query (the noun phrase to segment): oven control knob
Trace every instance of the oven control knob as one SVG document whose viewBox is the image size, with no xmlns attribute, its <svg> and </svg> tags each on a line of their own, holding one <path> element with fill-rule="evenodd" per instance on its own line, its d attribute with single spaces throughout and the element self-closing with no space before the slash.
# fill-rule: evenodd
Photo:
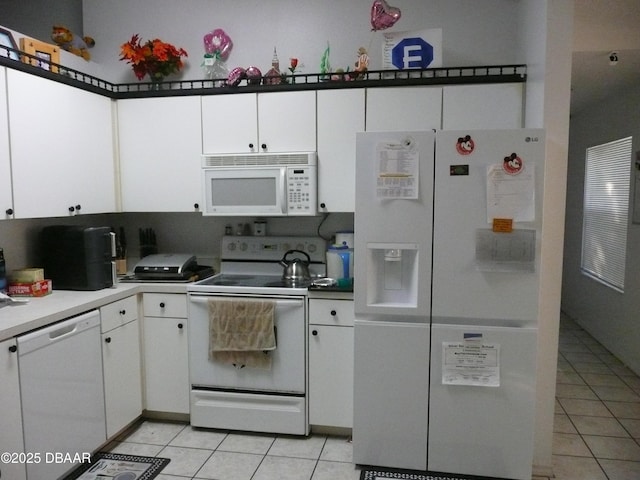
<svg viewBox="0 0 640 480">
<path fill-rule="evenodd" d="M 236 246 L 236 244 L 234 243 L 230 243 L 227 248 L 232 251 L 235 250 Z"/>
<path fill-rule="evenodd" d="M 302 244 L 298 244 L 296 247 L 297 251 L 298 250 L 304 251 L 304 245 Z"/>
<path fill-rule="evenodd" d="M 308 246 L 308 250 L 310 253 L 314 253 L 317 249 L 316 245 L 315 244 L 311 244 Z"/>
<path fill-rule="evenodd" d="M 285 242 L 282 246 L 283 251 L 288 251 L 292 249 L 290 245 L 291 244 L 286 243 Z"/>
<path fill-rule="evenodd" d="M 249 248 L 248 247 L 247 243 L 244 243 L 244 242 L 240 244 L 240 249 L 241 251 L 245 251 Z"/>
</svg>

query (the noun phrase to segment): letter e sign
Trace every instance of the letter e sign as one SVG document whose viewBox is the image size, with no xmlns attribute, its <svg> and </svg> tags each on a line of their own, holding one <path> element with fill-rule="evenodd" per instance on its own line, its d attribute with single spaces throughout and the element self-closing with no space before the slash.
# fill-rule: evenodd
<svg viewBox="0 0 640 480">
<path fill-rule="evenodd" d="M 392 63 L 397 69 L 426 68 L 433 62 L 434 54 L 433 46 L 420 37 L 410 37 L 402 40 L 392 48 Z"/>
</svg>

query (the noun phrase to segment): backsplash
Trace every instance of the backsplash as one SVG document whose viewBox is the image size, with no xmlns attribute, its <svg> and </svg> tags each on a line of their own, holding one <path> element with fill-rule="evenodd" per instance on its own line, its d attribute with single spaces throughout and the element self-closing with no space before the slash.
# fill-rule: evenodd
<svg viewBox="0 0 640 480">
<path fill-rule="evenodd" d="M 14 269 L 38 266 L 39 260 L 36 244 L 39 232 L 44 226 L 58 224 L 97 226 L 110 226 L 115 228 L 124 227 L 128 245 L 127 258 L 129 270 L 139 259 L 138 228 L 151 228 L 155 231 L 159 253 L 191 253 L 196 255 L 200 264 L 217 266 L 221 239 L 225 232 L 225 226 L 230 225 L 235 235 L 238 224 L 247 224 L 251 228 L 255 219 L 251 217 L 205 217 L 198 213 L 115 213 L 113 214 L 87 215 L 38 219 L 22 219 L 0 221 L 0 247 L 4 248 L 4 252 L 8 272 Z M 338 230 L 353 229 L 353 213 L 333 213 L 326 216 L 285 218 L 271 217 L 266 219 L 267 235 L 319 235 L 328 240 Z"/>
</svg>

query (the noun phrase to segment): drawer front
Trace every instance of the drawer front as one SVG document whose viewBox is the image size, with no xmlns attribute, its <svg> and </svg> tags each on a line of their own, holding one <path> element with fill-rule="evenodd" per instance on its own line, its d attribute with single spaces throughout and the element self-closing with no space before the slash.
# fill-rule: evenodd
<svg viewBox="0 0 640 480">
<path fill-rule="evenodd" d="M 106 332 L 125 324 L 136 319 L 138 315 L 137 308 L 137 296 L 132 296 L 127 298 L 108 304 L 100 308 L 101 322 L 101 332 Z"/>
<path fill-rule="evenodd" d="M 353 326 L 354 322 L 354 302 L 351 300 L 313 299 L 312 299 L 309 302 L 309 324 L 341 326 Z"/>
<path fill-rule="evenodd" d="M 186 294 L 173 294 L 153 293 L 143 294 L 143 302 L 144 316 L 160 317 L 187 318 L 187 301 Z"/>
</svg>

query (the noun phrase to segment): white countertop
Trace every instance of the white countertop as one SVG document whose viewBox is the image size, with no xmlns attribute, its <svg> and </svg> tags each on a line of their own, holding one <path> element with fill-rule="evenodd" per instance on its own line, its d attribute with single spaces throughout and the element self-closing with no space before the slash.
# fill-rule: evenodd
<svg viewBox="0 0 640 480">
<path fill-rule="evenodd" d="M 187 283 L 120 283 L 115 287 L 94 291 L 82 291 L 54 290 L 47 296 L 29 298 L 29 302 L 24 304 L 10 304 L 6 306 L 0 307 L 0 341 L 34 330 L 105 305 L 138 293 L 187 293 Z M 352 292 L 318 291 L 309 291 L 309 298 L 353 299 Z"/>
<path fill-rule="evenodd" d="M 0 341 L 19 335 L 28 331 L 48 325 L 85 312 L 132 295 L 145 292 L 176 293 L 186 293 L 186 284 L 119 283 L 115 288 L 108 288 L 96 291 L 80 291 L 54 290 L 47 296 L 30 298 L 28 303 L 22 304 L 10 304 L 6 306 L 0 307 Z"/>
</svg>

